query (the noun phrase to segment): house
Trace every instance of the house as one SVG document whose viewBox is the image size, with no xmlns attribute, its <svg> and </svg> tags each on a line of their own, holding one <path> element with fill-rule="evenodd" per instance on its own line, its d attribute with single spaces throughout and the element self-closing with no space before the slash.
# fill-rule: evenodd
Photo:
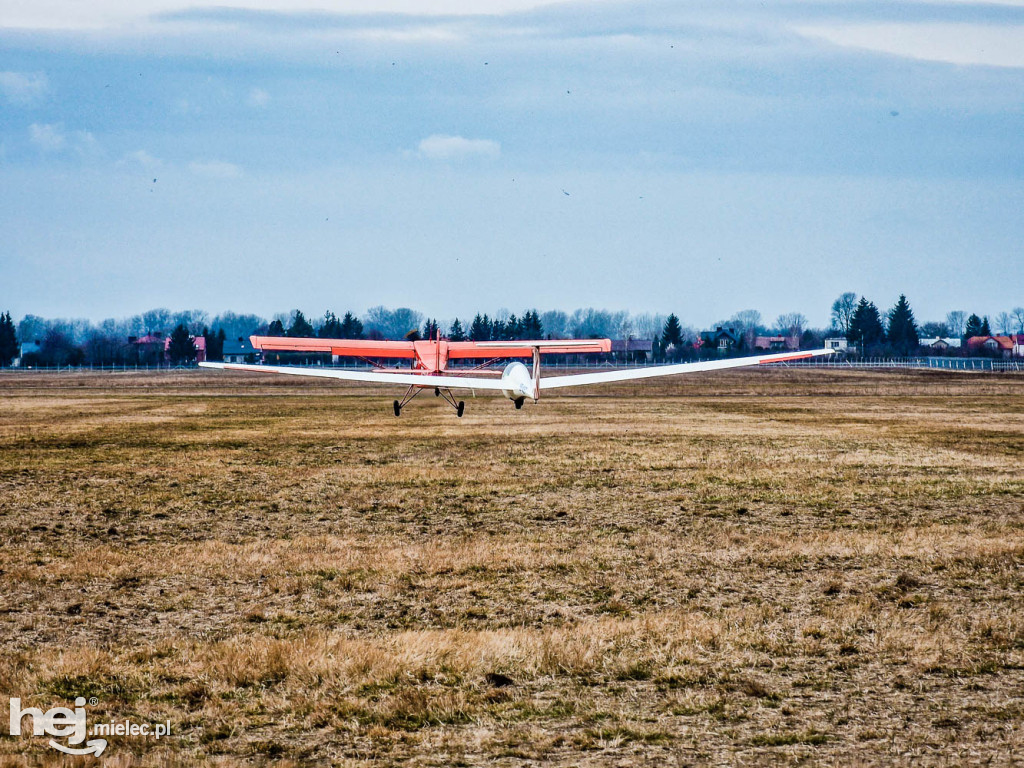
<svg viewBox="0 0 1024 768">
<path fill-rule="evenodd" d="M 1012 335 L 1011 338 L 1014 341 L 1012 353 L 1014 357 L 1024 357 L 1024 333 Z"/>
<path fill-rule="evenodd" d="M 848 339 L 844 336 L 840 337 L 829 337 L 824 340 L 824 348 L 840 351 L 848 351 L 849 345 Z"/>
<path fill-rule="evenodd" d="M 169 361 L 170 336 L 166 336 L 162 333 L 157 332 L 137 338 L 129 337 L 129 344 L 136 348 L 136 359 L 142 364 L 161 364 Z M 190 336 L 196 350 L 196 362 L 202 362 L 206 361 L 206 342 L 205 337 L 201 336 L 196 337 Z"/>
<path fill-rule="evenodd" d="M 204 336 L 190 336 L 190 340 L 192 341 L 196 351 L 195 362 L 206 362 L 206 340 Z M 169 351 L 171 340 L 169 336 L 166 336 L 164 346 L 164 356 L 165 360 L 170 360 Z"/>
<path fill-rule="evenodd" d="M 754 348 L 758 350 L 783 351 L 794 351 L 799 349 L 799 344 L 800 340 L 798 336 L 783 336 L 759 336 L 755 337 Z"/>
<path fill-rule="evenodd" d="M 41 350 L 41 346 L 38 342 L 34 341 L 32 342 L 24 342 L 20 344 L 18 356 L 12 362 L 12 367 L 22 367 L 26 357 L 32 357 L 40 354 Z"/>
<path fill-rule="evenodd" d="M 615 339 L 611 340 L 611 352 L 615 353 L 632 352 L 641 352 L 650 354 L 653 348 L 653 341 L 650 339 L 639 339 L 630 338 L 626 339 Z"/>
<path fill-rule="evenodd" d="M 239 336 L 237 340 L 225 340 L 223 346 L 223 361 L 229 363 L 252 363 L 256 362 L 258 353 L 252 346 L 249 340 Z"/>
<path fill-rule="evenodd" d="M 134 351 L 134 361 L 139 364 L 148 365 L 158 365 L 164 361 L 165 338 L 161 332 L 156 332 L 139 337 L 128 337 L 129 345 Z"/>
<path fill-rule="evenodd" d="M 654 348 L 654 341 L 650 339 L 635 339 L 630 337 L 626 339 L 611 339 L 611 352 L 618 355 L 622 360 L 645 361 L 649 359 Z"/>
<path fill-rule="evenodd" d="M 945 351 L 949 349 L 959 349 L 962 344 L 962 339 L 953 337 L 934 337 L 930 338 L 923 338 L 919 339 L 919 346 L 937 351 Z"/>
<path fill-rule="evenodd" d="M 730 327 L 728 329 L 718 326 L 714 331 L 704 331 L 700 332 L 701 349 L 717 349 L 721 355 L 738 347 L 741 339 L 741 334 Z"/>
<path fill-rule="evenodd" d="M 1012 337 L 1006 336 L 976 336 L 968 339 L 967 344 L 968 348 L 971 352 L 976 354 L 980 353 L 1000 356 L 1005 357 L 1011 357 L 1014 353 L 1015 343 Z"/>
</svg>

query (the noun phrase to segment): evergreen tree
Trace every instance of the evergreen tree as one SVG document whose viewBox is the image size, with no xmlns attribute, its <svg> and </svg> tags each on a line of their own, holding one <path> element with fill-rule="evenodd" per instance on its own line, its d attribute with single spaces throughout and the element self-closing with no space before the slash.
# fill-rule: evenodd
<svg viewBox="0 0 1024 768">
<path fill-rule="evenodd" d="M 466 340 L 466 335 L 458 318 L 455 318 L 449 330 L 448 337 L 450 341 L 460 342 Z"/>
<path fill-rule="evenodd" d="M 291 327 L 287 330 L 286 335 L 290 337 L 301 338 L 311 338 L 316 336 L 314 329 L 306 319 L 301 311 L 296 310 L 294 318 Z"/>
<path fill-rule="evenodd" d="M 992 334 L 989 322 L 989 318 L 985 316 L 982 322 L 979 335 L 984 336 L 991 336 Z"/>
<path fill-rule="evenodd" d="M 682 329 L 678 317 L 673 313 L 669 315 L 664 328 L 661 339 L 661 351 L 663 355 L 669 354 L 670 346 L 677 355 L 683 346 Z"/>
<path fill-rule="evenodd" d="M 491 324 L 486 314 L 482 316 L 478 313 L 475 317 L 471 325 L 469 335 L 471 340 L 476 341 L 486 341 L 491 340 Z"/>
<path fill-rule="evenodd" d="M 980 317 L 972 313 L 969 317 L 964 328 L 964 338 L 967 339 L 988 334 L 982 332 L 982 321 Z"/>
<path fill-rule="evenodd" d="M 509 318 L 505 325 L 505 337 L 510 340 L 520 339 L 523 338 L 521 322 L 513 313 Z"/>
<path fill-rule="evenodd" d="M 339 338 L 348 339 L 360 339 L 363 335 L 363 323 L 348 310 L 344 316 L 341 323 Z"/>
<path fill-rule="evenodd" d="M 216 334 L 211 332 L 204 326 L 202 334 L 206 342 L 206 361 L 223 361 L 223 347 L 226 335 L 222 327 Z"/>
<path fill-rule="evenodd" d="M 439 327 L 436 319 L 427 318 L 424 323 L 423 330 L 423 338 L 430 340 L 436 339 L 438 333 Z"/>
<path fill-rule="evenodd" d="M 535 340 L 543 338 L 543 327 L 539 315 L 536 310 L 528 310 L 524 315 L 522 321 L 522 338 Z"/>
<path fill-rule="evenodd" d="M 5 312 L 0 318 L 0 367 L 6 367 L 10 366 L 14 358 L 18 357 L 19 349 L 17 335 L 9 312 Z"/>
<path fill-rule="evenodd" d="M 195 360 L 196 356 L 196 349 L 193 341 L 186 327 L 182 324 L 178 324 L 171 333 L 169 346 L 167 351 L 171 364 L 179 364 Z"/>
<path fill-rule="evenodd" d="M 879 311 L 874 303 L 861 297 L 852 319 L 849 338 L 850 342 L 860 346 L 862 351 L 869 347 L 881 344 L 884 340 L 885 335 Z"/>
<path fill-rule="evenodd" d="M 919 338 L 916 323 L 911 309 L 905 295 L 901 294 L 896 304 L 889 313 L 889 323 L 888 340 L 897 354 L 906 355 L 916 350 L 919 345 Z"/>
<path fill-rule="evenodd" d="M 216 361 L 223 361 L 223 351 L 226 338 L 226 333 L 223 327 L 217 330 L 214 352 L 216 356 L 212 359 Z"/>
<path fill-rule="evenodd" d="M 319 337 L 331 339 L 342 338 L 341 334 L 342 330 L 342 325 L 336 316 L 332 311 L 328 310 L 325 314 L 323 323 L 320 327 L 318 333 Z"/>
<path fill-rule="evenodd" d="M 270 324 L 267 331 L 267 335 L 273 337 L 282 337 L 286 335 L 283 324 L 279 319 L 275 319 Z"/>
</svg>

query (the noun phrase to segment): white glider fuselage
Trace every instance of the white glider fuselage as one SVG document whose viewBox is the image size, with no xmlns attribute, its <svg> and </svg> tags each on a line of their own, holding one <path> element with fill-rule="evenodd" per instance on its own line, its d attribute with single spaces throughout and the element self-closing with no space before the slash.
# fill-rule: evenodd
<svg viewBox="0 0 1024 768">
<path fill-rule="evenodd" d="M 502 394 L 509 399 L 515 401 L 526 397 L 536 402 L 539 398 L 539 393 L 534 378 L 529 370 L 523 363 L 516 361 L 507 365 L 502 373 L 501 381 L 507 388 L 502 388 Z"/>
</svg>

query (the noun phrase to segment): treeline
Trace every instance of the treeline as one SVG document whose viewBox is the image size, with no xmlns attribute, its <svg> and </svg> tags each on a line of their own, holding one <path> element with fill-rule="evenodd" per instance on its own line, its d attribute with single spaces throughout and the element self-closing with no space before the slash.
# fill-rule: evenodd
<svg viewBox="0 0 1024 768">
<path fill-rule="evenodd" d="M 904 356 L 916 354 L 919 350 L 922 339 L 940 339 L 966 341 L 971 338 L 1024 333 L 1024 306 L 997 314 L 993 324 L 988 317 L 959 310 L 948 312 L 944 321 L 931 321 L 918 325 L 906 296 L 901 294 L 895 305 L 883 315 L 875 303 L 862 296 L 858 298 L 855 293 L 847 292 L 838 297 L 832 306 L 832 333 L 845 337 L 858 353 L 869 355 L 889 354 Z"/>
<path fill-rule="evenodd" d="M 506 311 L 441 321 L 411 309 L 373 306 L 360 317 L 348 310 L 340 316 L 329 310 L 320 318 L 310 320 L 298 309 L 268 319 L 257 315 L 226 312 L 212 317 L 203 310 L 172 311 L 160 308 L 122 319 L 107 319 L 95 324 L 87 320 L 48 319 L 28 314 L 15 326 L 8 312 L 0 316 L 0 365 L 10 365 L 24 344 L 31 346 L 23 365 L 100 365 L 145 364 L 194 359 L 196 338 L 203 336 L 207 359 L 220 360 L 225 344 L 257 334 L 299 337 L 390 339 L 408 338 L 412 332 L 420 337 L 479 341 L 536 338 L 601 338 L 651 340 L 652 356 L 659 360 L 689 359 L 710 353 L 696 328 L 682 324 L 677 316 L 583 308 L 572 311 L 526 309 L 520 316 Z M 1024 333 L 1024 308 L 1018 307 L 990 318 L 959 311 L 949 312 L 944 320 L 917 324 L 908 300 L 902 295 L 893 307 L 883 314 L 873 302 L 848 291 L 832 302 L 830 328 L 811 328 L 802 313 L 787 313 L 767 322 L 757 310 L 742 310 L 710 327 L 728 329 L 737 342 L 728 347 L 728 353 L 747 353 L 759 348 L 765 337 L 785 339 L 786 347 L 819 348 L 827 337 L 844 336 L 857 353 L 915 355 L 921 338 L 966 338 L 1002 333 Z M 140 338 L 172 338 L 165 351 L 159 344 L 140 345 Z"/>
</svg>

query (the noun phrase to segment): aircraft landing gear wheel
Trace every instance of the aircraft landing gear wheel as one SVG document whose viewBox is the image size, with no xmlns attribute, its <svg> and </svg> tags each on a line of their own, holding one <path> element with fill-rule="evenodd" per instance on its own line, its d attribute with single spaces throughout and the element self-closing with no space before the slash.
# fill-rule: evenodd
<svg viewBox="0 0 1024 768">
<path fill-rule="evenodd" d="M 441 393 L 439 388 L 437 387 L 436 386 L 434 391 L 435 397 L 440 397 Z"/>
<path fill-rule="evenodd" d="M 398 400 L 395 400 L 393 403 L 394 413 L 396 417 L 399 417 L 401 413 L 401 406 Z"/>
<path fill-rule="evenodd" d="M 461 418 L 464 415 L 465 405 L 464 401 L 459 401 L 456 409 L 457 417 Z"/>
<path fill-rule="evenodd" d="M 525 400 L 525 398 L 521 397 L 513 401 L 516 409 L 519 410 L 522 408 Z"/>
</svg>

